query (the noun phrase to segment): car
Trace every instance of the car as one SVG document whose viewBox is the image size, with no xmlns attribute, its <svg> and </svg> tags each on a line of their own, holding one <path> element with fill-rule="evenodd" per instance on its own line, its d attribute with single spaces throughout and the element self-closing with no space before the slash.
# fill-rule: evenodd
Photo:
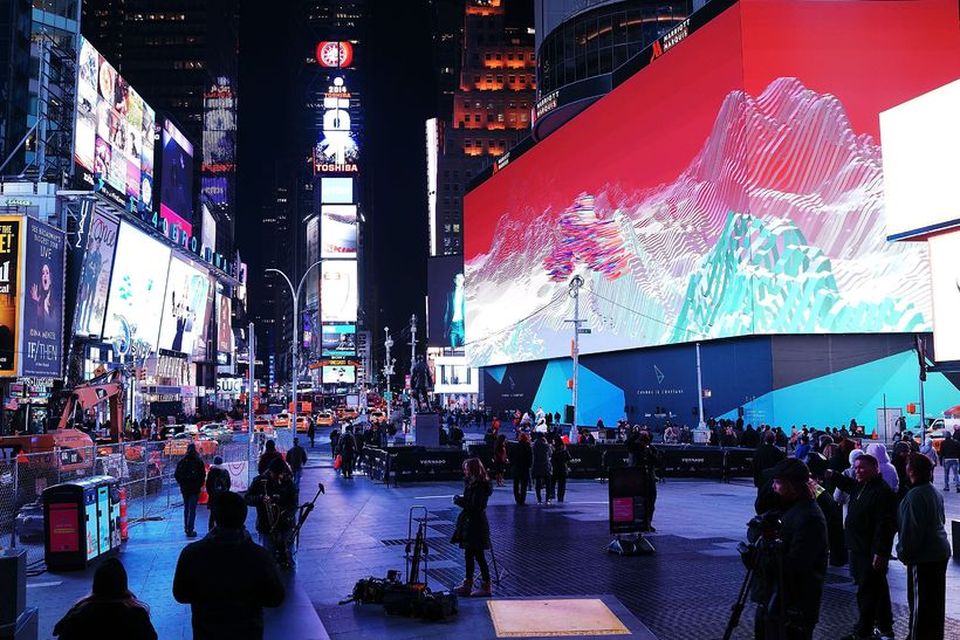
<svg viewBox="0 0 960 640">
<path fill-rule="evenodd" d="M 221 444 L 233 441 L 233 430 L 222 423 L 209 423 L 200 428 L 200 434 L 206 436 L 215 440 Z"/>
<path fill-rule="evenodd" d="M 316 422 L 317 426 L 333 426 L 335 421 L 334 414 L 330 411 L 322 411 L 317 414 Z"/>
<path fill-rule="evenodd" d="M 15 518 L 14 527 L 18 538 L 25 543 L 43 541 L 44 533 L 44 519 L 43 506 L 41 501 L 37 501 L 26 504 L 19 510 Z"/>
<path fill-rule="evenodd" d="M 254 425 L 254 432 L 262 432 L 272 434 L 274 430 L 274 425 L 268 418 L 260 417 L 255 420 Z"/>
<path fill-rule="evenodd" d="M 243 433 L 247 432 L 247 419 L 242 419 L 238 420 L 230 420 L 225 424 L 235 432 L 239 432 Z"/>
<path fill-rule="evenodd" d="M 277 428 L 286 428 L 290 427 L 291 422 L 289 414 L 285 413 L 280 413 L 274 417 L 273 422 L 273 426 Z"/>
<path fill-rule="evenodd" d="M 186 425 L 182 424 L 169 424 L 161 427 L 160 432 L 160 439 L 167 439 L 179 434 L 185 433 Z"/>
<path fill-rule="evenodd" d="M 186 433 L 182 433 L 168 439 L 164 447 L 164 455 L 169 456 L 181 456 L 185 455 L 189 444 L 193 443 L 196 447 L 198 453 L 202 456 L 210 456 L 216 454 L 218 447 L 218 441 L 205 437 Z"/>
<path fill-rule="evenodd" d="M 369 414 L 369 419 L 372 424 L 378 424 L 382 423 L 386 421 L 386 414 L 382 411 L 378 409 L 373 409 Z"/>
<path fill-rule="evenodd" d="M 311 419 L 307 416 L 298 416 L 296 420 L 296 431 L 299 433 L 305 433 L 309 431 Z"/>
<path fill-rule="evenodd" d="M 358 412 L 356 408 L 347 406 L 342 406 L 337 408 L 337 417 L 342 420 L 346 419 L 353 420 L 358 417 Z"/>
</svg>

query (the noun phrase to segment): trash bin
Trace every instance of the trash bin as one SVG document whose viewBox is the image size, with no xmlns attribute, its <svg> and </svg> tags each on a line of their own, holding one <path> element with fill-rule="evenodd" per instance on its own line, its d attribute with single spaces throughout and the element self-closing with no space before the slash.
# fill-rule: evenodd
<svg viewBox="0 0 960 640">
<path fill-rule="evenodd" d="M 43 493 L 45 558 L 47 568 L 53 571 L 60 570 L 83 569 L 97 558 L 118 548 L 120 544 L 120 505 L 118 483 L 113 476 L 94 476 L 81 480 L 55 485 L 46 489 Z"/>
</svg>

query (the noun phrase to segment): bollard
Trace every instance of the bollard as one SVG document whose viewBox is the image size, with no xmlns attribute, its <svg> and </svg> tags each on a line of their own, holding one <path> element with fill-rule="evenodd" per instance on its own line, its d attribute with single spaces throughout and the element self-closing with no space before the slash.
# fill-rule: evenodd
<svg viewBox="0 0 960 640">
<path fill-rule="evenodd" d="M 119 491 L 120 499 L 120 538 L 121 542 L 126 542 L 128 539 L 128 518 L 127 509 L 126 488 L 122 486 Z"/>
</svg>

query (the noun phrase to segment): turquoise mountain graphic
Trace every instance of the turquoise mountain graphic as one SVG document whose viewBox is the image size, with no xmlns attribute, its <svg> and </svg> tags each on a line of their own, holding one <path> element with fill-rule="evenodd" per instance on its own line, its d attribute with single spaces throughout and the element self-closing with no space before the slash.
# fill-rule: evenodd
<svg viewBox="0 0 960 640">
<path fill-rule="evenodd" d="M 759 333 L 853 333 L 875 331 L 879 325 L 891 331 L 910 332 L 926 330 L 922 314 L 912 303 L 902 303 L 885 297 L 875 303 L 865 302 L 851 303 L 843 298 L 835 278 L 831 260 L 817 247 L 810 245 L 801 230 L 790 220 L 780 218 L 762 219 L 746 214 L 729 211 L 716 244 L 689 277 L 685 300 L 669 342 L 685 342 L 708 336 L 714 337 Z"/>
</svg>

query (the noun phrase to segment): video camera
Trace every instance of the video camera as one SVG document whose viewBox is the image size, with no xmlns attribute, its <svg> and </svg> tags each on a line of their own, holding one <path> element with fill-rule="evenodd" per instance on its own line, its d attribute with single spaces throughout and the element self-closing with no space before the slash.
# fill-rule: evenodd
<svg viewBox="0 0 960 640">
<path fill-rule="evenodd" d="M 740 554 L 742 562 L 747 569 L 755 569 L 762 552 L 774 551 L 778 549 L 781 543 L 780 534 L 782 527 L 781 513 L 777 510 L 769 510 L 752 518 L 747 524 L 747 541 L 739 543 L 737 549 Z"/>
</svg>

